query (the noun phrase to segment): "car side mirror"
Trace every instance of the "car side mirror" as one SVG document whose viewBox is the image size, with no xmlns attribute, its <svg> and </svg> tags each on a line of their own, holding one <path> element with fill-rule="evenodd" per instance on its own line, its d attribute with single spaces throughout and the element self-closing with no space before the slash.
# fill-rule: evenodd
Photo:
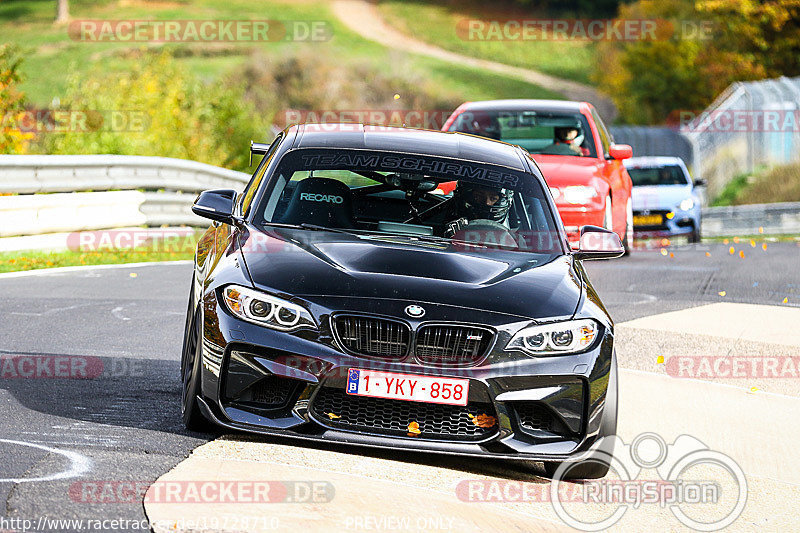
<svg viewBox="0 0 800 533">
<path fill-rule="evenodd" d="M 694 180 L 694 187 L 703 187 L 707 186 L 707 180 L 700 178 L 698 178 Z"/>
<path fill-rule="evenodd" d="M 573 254 L 576 259 L 584 260 L 605 259 L 610 259 L 623 255 L 625 250 L 619 237 L 616 233 L 607 229 L 601 227 L 588 225 L 581 228 L 579 247 Z"/>
<path fill-rule="evenodd" d="M 204 218 L 229 224 L 233 222 L 233 214 L 236 191 L 231 189 L 215 189 L 201 192 L 195 201 L 192 207 L 192 212 Z"/>
<path fill-rule="evenodd" d="M 632 158 L 633 154 L 632 148 L 630 145 L 622 144 L 612 144 L 609 148 L 609 155 L 612 159 L 621 160 Z"/>
</svg>

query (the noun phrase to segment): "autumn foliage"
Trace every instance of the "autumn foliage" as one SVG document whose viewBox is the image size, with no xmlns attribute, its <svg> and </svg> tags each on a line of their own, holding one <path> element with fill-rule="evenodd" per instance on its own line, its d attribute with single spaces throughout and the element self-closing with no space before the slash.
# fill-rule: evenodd
<svg viewBox="0 0 800 533">
<path fill-rule="evenodd" d="M 732 82 L 800 75 L 800 0 L 640 0 L 619 6 L 618 19 L 657 19 L 672 22 L 659 25 L 657 39 L 630 41 L 604 41 L 599 44 L 599 61 L 594 78 L 598 85 L 614 99 L 619 109 L 622 122 L 649 124 L 660 123 L 677 110 L 702 110 Z"/>
<path fill-rule="evenodd" d="M 21 80 L 19 69 L 22 60 L 18 50 L 15 46 L 3 43 L 0 47 L 0 154 L 16 154 L 25 153 L 33 135 L 24 131 L 20 126 L 24 113 L 24 94 L 18 90 L 18 85 Z"/>
</svg>

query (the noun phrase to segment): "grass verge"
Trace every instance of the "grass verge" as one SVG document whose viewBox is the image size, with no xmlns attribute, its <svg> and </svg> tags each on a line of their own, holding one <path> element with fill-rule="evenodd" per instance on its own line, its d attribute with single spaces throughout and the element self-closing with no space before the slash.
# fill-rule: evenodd
<svg viewBox="0 0 800 533">
<path fill-rule="evenodd" d="M 90 252 L 60 251 L 46 252 L 40 251 L 0 252 L 0 273 L 35 270 L 60 267 L 116 264 L 150 262 L 166 261 L 189 260 L 193 259 L 193 252 L 189 251 L 172 252 L 160 251 L 140 251 L 112 251 Z"/>
<path fill-rule="evenodd" d="M 287 41 L 261 42 L 174 44 L 168 48 L 185 51 L 174 55 L 190 71 L 207 80 L 218 79 L 246 61 L 255 48 L 278 58 L 298 47 L 307 46 L 328 52 L 344 61 L 366 59 L 378 70 L 386 70 L 400 58 L 408 58 L 409 68 L 440 86 L 444 95 L 456 92 L 462 100 L 472 99 L 521 97 L 550 98 L 559 96 L 540 87 L 516 80 L 445 62 L 397 52 L 357 36 L 337 20 L 326 1 L 291 2 L 287 1 L 253 2 L 246 0 L 192 0 L 170 1 L 116 0 L 71 0 L 70 13 L 73 20 L 187 20 L 243 20 L 322 21 L 330 25 L 333 38 L 323 42 L 295 43 Z M 98 64 L 108 73 L 128 71 L 137 60 L 137 55 L 129 52 L 144 48 L 161 48 L 160 44 L 120 42 L 85 42 L 72 39 L 68 34 L 68 26 L 52 24 L 55 10 L 51 3 L 34 0 L 19 0 L 12 2 L 0 2 L 0 34 L 3 42 L 14 42 L 22 47 L 26 57 L 21 69 L 25 79 L 20 87 L 35 106 L 48 107 L 55 100 L 63 98 L 68 88 L 68 74 L 84 77 Z"/>
<path fill-rule="evenodd" d="M 713 206 L 723 206 L 782 202 L 800 202 L 800 163 L 793 164 L 779 166 L 768 169 L 761 169 L 752 174 L 745 174 L 737 176 L 730 181 L 712 203 Z"/>
<path fill-rule="evenodd" d="M 501 21 L 516 18 L 532 19 L 537 17 L 528 12 L 518 15 L 482 4 L 466 2 L 389 0 L 380 2 L 379 10 L 388 24 L 408 35 L 448 50 L 470 56 L 539 71 L 550 75 L 591 85 L 591 69 L 596 62 L 596 49 L 593 43 L 587 41 L 565 40 L 469 40 L 457 28 L 472 19 Z"/>
</svg>

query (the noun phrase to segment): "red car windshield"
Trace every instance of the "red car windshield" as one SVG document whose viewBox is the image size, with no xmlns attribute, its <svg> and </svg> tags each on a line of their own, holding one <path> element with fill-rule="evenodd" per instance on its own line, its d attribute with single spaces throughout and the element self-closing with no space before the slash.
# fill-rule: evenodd
<svg viewBox="0 0 800 533">
<path fill-rule="evenodd" d="M 580 113 L 561 113 L 541 111 L 500 111 L 468 110 L 459 115 L 449 129 L 449 131 L 469 133 L 518 145 L 533 154 L 542 154 L 584 157 L 596 157 L 596 149 L 586 117 Z"/>
</svg>

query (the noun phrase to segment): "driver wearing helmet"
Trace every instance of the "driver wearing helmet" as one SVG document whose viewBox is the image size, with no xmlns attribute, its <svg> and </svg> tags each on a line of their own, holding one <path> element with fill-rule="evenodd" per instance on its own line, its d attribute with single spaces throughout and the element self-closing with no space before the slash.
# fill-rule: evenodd
<svg viewBox="0 0 800 533">
<path fill-rule="evenodd" d="M 554 127 L 554 142 L 542 150 L 542 154 L 559 155 L 588 155 L 580 146 L 576 146 L 575 142 L 579 136 L 579 131 L 577 127 L 571 126 L 565 127 Z"/>
<path fill-rule="evenodd" d="M 482 221 L 494 225 L 501 225 L 506 222 L 513 199 L 513 190 L 481 185 L 460 181 L 453 194 L 451 215 L 453 219 L 448 223 L 445 232 L 446 236 L 452 236 L 469 224 L 478 221 Z"/>
</svg>

